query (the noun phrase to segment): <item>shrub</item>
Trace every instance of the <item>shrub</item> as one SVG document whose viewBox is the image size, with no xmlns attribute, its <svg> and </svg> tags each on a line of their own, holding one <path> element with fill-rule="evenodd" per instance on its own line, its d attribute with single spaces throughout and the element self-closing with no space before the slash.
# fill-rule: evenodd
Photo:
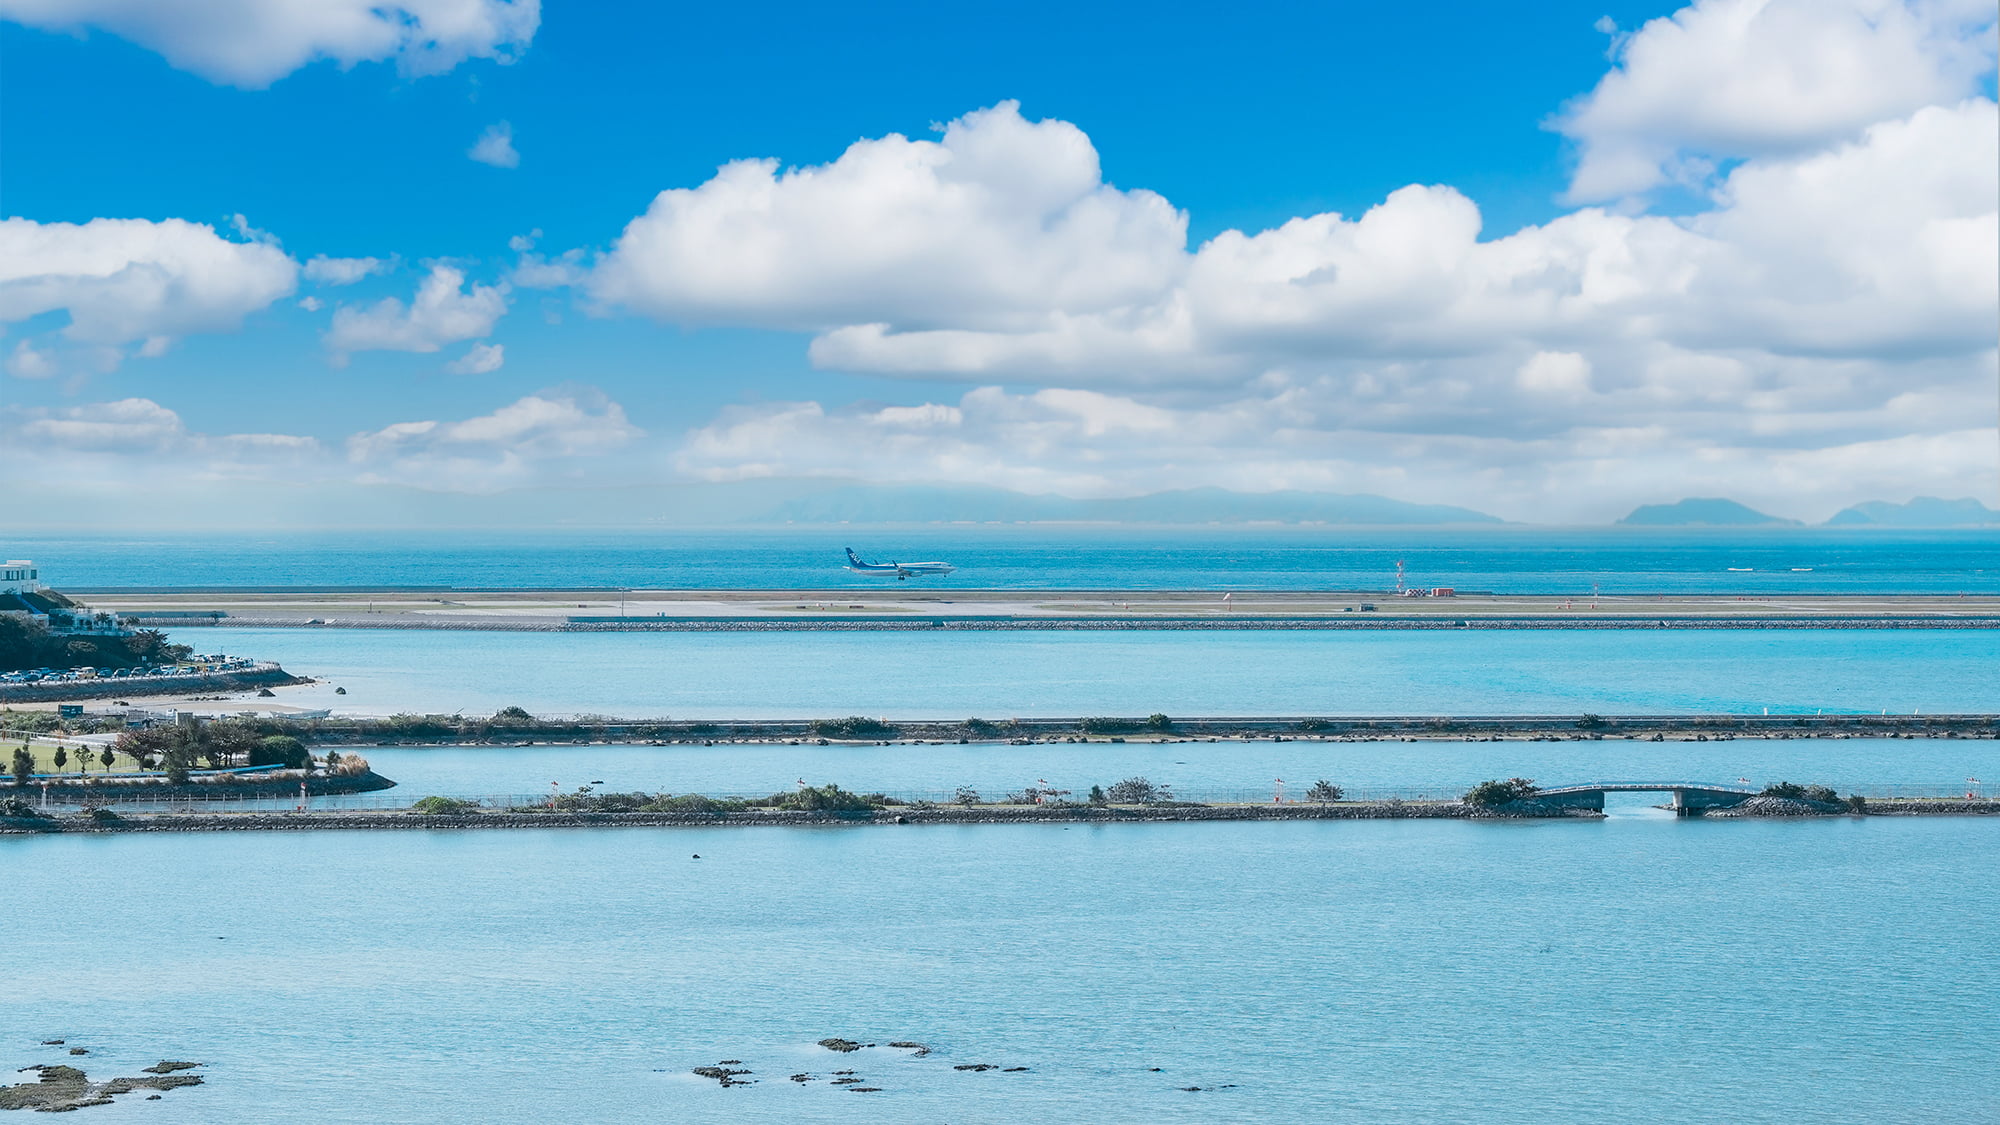
<svg viewBox="0 0 2000 1125">
<path fill-rule="evenodd" d="M 845 791 L 835 783 L 819 787 L 806 786 L 793 793 L 785 794 L 779 807 L 808 811 L 837 812 L 870 812 L 880 803 L 880 795 L 866 796 Z"/>
<path fill-rule="evenodd" d="M 1864 814 L 1868 811 L 1865 798 L 1858 794 L 1850 794 L 1846 799 L 1846 803 L 1850 811 L 1859 814 Z"/>
<path fill-rule="evenodd" d="M 574 793 L 558 795 L 552 800 L 552 807 L 559 811 L 574 812 L 607 812 L 614 813 L 639 811 L 657 798 L 641 792 L 625 793 L 611 792 L 597 795 L 591 786 L 580 786 Z"/>
<path fill-rule="evenodd" d="M 411 812 L 424 815 L 461 815 L 476 811 L 479 806 L 474 802 L 431 794 L 416 801 L 410 807 Z"/>
<path fill-rule="evenodd" d="M 1805 792 L 1805 787 L 1792 782 L 1782 781 L 1767 785 L 1762 791 L 1762 796 L 1790 799 L 1803 799 Z"/>
<path fill-rule="evenodd" d="M 1308 718 L 1298 723 L 1298 729 L 1303 732 L 1311 733 L 1331 729 L 1332 724 L 1326 720 L 1318 718 Z"/>
<path fill-rule="evenodd" d="M 1104 793 L 1109 804 L 1131 804 L 1148 805 L 1173 801 L 1169 786 L 1155 784 L 1143 777 L 1132 777 L 1114 784 Z"/>
<path fill-rule="evenodd" d="M 1539 788 L 1533 780 L 1518 777 L 1505 780 L 1488 780 L 1473 786 L 1463 797 L 1464 803 L 1482 807 L 1497 807 L 1514 801 L 1532 798 L 1539 792 Z"/>
<path fill-rule="evenodd" d="M 967 786 L 958 786 L 953 797 L 954 803 L 963 806 L 972 806 L 982 803 L 981 795 L 975 790 Z"/>
<path fill-rule="evenodd" d="M 1164 732 L 1172 729 L 1173 723 L 1171 719 L 1163 713 L 1152 713 L 1146 721 L 1146 727 L 1150 730 L 1157 732 Z"/>
<path fill-rule="evenodd" d="M 1095 807 L 1103 807 L 1109 803 L 1107 795 L 1100 785 L 1092 785 L 1088 797 L 1088 803 Z"/>
<path fill-rule="evenodd" d="M 988 736 L 998 733 L 997 725 L 987 720 L 975 717 L 966 719 L 963 725 L 964 729 L 970 734 Z"/>
<path fill-rule="evenodd" d="M 250 751 L 248 764 L 253 766 L 274 765 L 289 769 L 304 769 L 310 764 L 310 755 L 299 739 L 289 735 L 269 735 L 259 740 Z"/>
<path fill-rule="evenodd" d="M 813 734 L 822 736 L 848 738 L 889 736 L 896 733 L 898 728 L 879 720 L 862 716 L 850 716 L 845 718 L 813 720 L 809 728 Z"/>
<path fill-rule="evenodd" d="M 520 706 L 509 706 L 496 711 L 493 716 L 493 721 L 500 722 L 531 722 L 534 718 L 530 713 Z"/>
<path fill-rule="evenodd" d="M 1335 785 L 1324 779 L 1319 779 L 1307 790 L 1306 799 L 1312 802 L 1322 804 L 1338 802 L 1344 798 L 1344 790 L 1339 786 Z"/>
<path fill-rule="evenodd" d="M 744 801 L 719 800 L 698 794 L 689 794 L 670 796 L 662 794 L 643 806 L 639 811 L 652 812 L 711 814 L 743 811 L 747 807 Z"/>
<path fill-rule="evenodd" d="M 1577 720 L 1575 725 L 1578 729 L 1587 730 L 1597 730 L 1607 726 L 1606 721 L 1602 716 L 1592 713 L 1586 713 Z"/>
<path fill-rule="evenodd" d="M 1829 787 L 1821 785 L 1811 785 L 1803 788 L 1801 796 L 1804 800 L 1822 803 L 1840 803 L 1841 799 L 1835 790 Z"/>
<path fill-rule="evenodd" d="M 1080 720 L 1079 727 L 1084 734 L 1119 734 L 1130 733 L 1140 729 L 1140 724 L 1132 720 L 1110 717 L 1087 717 Z"/>
</svg>

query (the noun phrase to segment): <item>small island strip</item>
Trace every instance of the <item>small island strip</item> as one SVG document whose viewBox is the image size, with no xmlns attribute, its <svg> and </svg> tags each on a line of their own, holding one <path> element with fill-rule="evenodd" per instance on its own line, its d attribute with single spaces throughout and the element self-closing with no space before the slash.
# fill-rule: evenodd
<svg viewBox="0 0 2000 1125">
<path fill-rule="evenodd" d="M 808 786 L 759 798 L 719 798 L 696 794 L 595 793 L 588 785 L 572 793 L 491 803 L 473 799 L 429 795 L 400 810 L 298 809 L 290 812 L 122 811 L 90 806 L 70 815 L 52 815 L 17 798 L 0 798 L 0 834 L 294 830 L 486 829 L 762 826 L 782 827 L 971 824 L 1069 824 L 1414 819 L 1490 820 L 1601 819 L 1607 791 L 1645 791 L 1668 795 L 1675 815 L 1734 818 L 1812 818 L 1834 816 L 2000 815 L 2000 798 L 1977 796 L 1928 798 L 1844 796 L 1829 788 L 1781 782 L 1759 790 L 1683 782 L 1601 783 L 1544 788 L 1523 777 L 1478 783 L 1458 798 L 1349 800 L 1342 788 L 1322 778 L 1288 803 L 1280 791 L 1271 802 L 1210 803 L 1177 799 L 1168 788 L 1135 776 L 1107 787 L 1095 786 L 1079 801 L 1061 789 L 1031 789 L 989 800 L 963 787 L 952 801 L 908 800 L 851 792 L 835 784 Z"/>
</svg>

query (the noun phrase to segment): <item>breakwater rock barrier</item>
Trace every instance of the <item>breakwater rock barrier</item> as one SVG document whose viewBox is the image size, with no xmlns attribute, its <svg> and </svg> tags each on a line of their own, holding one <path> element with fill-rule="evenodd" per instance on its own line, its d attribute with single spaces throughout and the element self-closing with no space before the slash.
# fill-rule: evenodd
<svg viewBox="0 0 2000 1125">
<path fill-rule="evenodd" d="M 713 720 L 407 715 L 376 719 L 350 717 L 292 720 L 277 717 L 259 721 L 314 744 L 369 745 L 581 744 L 599 742 L 656 743 L 812 743 L 821 745 L 909 743 L 1184 742 L 1229 739 L 1355 741 L 1391 739 L 1480 740 L 1728 739 L 1737 738 L 2000 738 L 2000 714 L 1877 715 L 1873 714 L 1770 715 L 1712 714 L 1646 715 L 1356 716 L 1159 717 L 1047 717 L 986 720 L 788 718 Z"/>
<path fill-rule="evenodd" d="M 178 785 L 156 777 L 84 781 L 53 781 L 22 786 L 0 785 L 0 798 L 10 797 L 68 805 L 106 803 L 223 801 L 297 798 L 302 780 L 308 796 L 329 796 L 366 793 L 394 788 L 395 781 L 369 770 L 354 774 L 314 774 L 308 777 L 303 771 L 275 770 L 267 774 L 236 774 L 226 781 L 192 780 Z"/>
<path fill-rule="evenodd" d="M 507 830 L 632 827 L 675 828 L 766 826 L 781 827 L 843 827 L 942 824 L 1101 824 L 1419 819 L 1448 820 L 1603 819 L 1595 810 L 1534 808 L 1511 811 L 1479 808 L 1458 801 L 1388 802 L 1323 804 L 1171 806 L 1051 806 L 893 807 L 860 814 L 788 810 L 700 813 L 581 812 L 510 810 L 428 815 L 409 811 L 206 812 L 122 813 L 112 817 L 0 817 L 0 834 L 56 833 L 362 830 Z M 1865 813 L 1824 811 L 1819 816 L 2000 816 L 2000 798 L 1891 798 L 1868 801 Z M 1761 815 L 1791 818 L 1801 814 L 1789 809 Z M 1760 815 L 1749 810 L 1736 816 Z"/>
</svg>

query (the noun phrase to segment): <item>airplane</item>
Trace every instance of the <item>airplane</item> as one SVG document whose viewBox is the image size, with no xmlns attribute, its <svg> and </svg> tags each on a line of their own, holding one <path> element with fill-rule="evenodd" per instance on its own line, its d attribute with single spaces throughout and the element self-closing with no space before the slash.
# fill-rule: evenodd
<svg viewBox="0 0 2000 1125">
<path fill-rule="evenodd" d="M 937 575 L 949 575 L 955 569 L 947 563 L 934 561 L 913 563 L 871 563 L 861 560 L 850 546 L 845 552 L 849 561 L 848 570 L 858 573 L 885 576 L 894 575 L 899 581 L 914 576 Z"/>
</svg>

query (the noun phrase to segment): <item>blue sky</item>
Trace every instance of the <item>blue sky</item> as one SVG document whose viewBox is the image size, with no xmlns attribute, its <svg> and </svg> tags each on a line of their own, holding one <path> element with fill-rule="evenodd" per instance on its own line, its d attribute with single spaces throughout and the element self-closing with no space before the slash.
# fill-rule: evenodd
<svg viewBox="0 0 2000 1125">
<path fill-rule="evenodd" d="M 1987 5 L 1847 0 L 1675 4 L 1104 6 L 727 6 L 408 0 L 394 25 L 312 20 L 262 0 L 147 5 L 131 0 L 6 0 L 0 38 L 0 200 L 16 265 L 0 268 L 0 428 L 65 453 L 56 486 L 86 501 L 164 485 L 197 512 L 280 478 L 322 489 L 459 492 L 830 476 L 1112 496 L 1195 485 L 1361 492 L 1482 507 L 1514 518 L 1603 519 L 1640 502 L 1718 491 L 1810 518 L 1859 499 L 1994 493 L 1993 17 Z M 776 168 L 710 184 L 722 165 L 760 157 Z"/>
</svg>

